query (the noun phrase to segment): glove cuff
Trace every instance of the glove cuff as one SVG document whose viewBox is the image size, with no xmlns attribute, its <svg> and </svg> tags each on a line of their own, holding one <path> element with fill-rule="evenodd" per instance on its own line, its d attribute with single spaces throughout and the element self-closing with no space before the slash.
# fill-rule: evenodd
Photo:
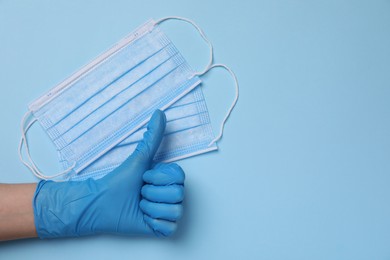
<svg viewBox="0 0 390 260">
<path fill-rule="evenodd" d="M 42 239 L 62 237 L 75 237 L 83 235 L 89 235 L 94 233 L 92 229 L 82 219 L 82 215 L 86 212 L 94 197 L 94 185 L 88 181 L 80 182 L 61 182 L 45 181 L 43 180 L 38 183 L 33 199 L 34 220 L 36 229 L 38 236 Z"/>
</svg>

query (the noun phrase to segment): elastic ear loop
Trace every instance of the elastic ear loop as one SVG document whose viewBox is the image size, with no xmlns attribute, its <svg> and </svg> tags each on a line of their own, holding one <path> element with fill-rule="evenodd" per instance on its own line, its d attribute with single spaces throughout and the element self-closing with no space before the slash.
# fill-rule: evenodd
<svg viewBox="0 0 390 260">
<path fill-rule="evenodd" d="M 210 146 L 218 141 L 222 138 L 225 125 L 233 110 L 237 103 L 239 96 L 239 86 L 237 78 L 235 74 L 229 67 L 224 64 L 214 64 L 205 69 L 207 70 L 202 73 L 198 73 L 194 74 L 197 76 L 201 76 L 209 71 L 214 68 L 220 67 L 223 68 L 230 73 L 232 77 L 235 82 L 235 97 L 230 107 L 223 120 L 221 124 L 220 129 L 218 136 L 213 139 L 208 146 Z"/>
<path fill-rule="evenodd" d="M 205 69 L 197 74 L 198 75 L 202 75 L 206 73 L 209 70 L 213 63 L 213 46 L 201 28 L 193 21 L 189 19 L 183 17 L 173 16 L 169 16 L 160 19 L 155 22 L 156 25 L 161 23 L 167 20 L 178 20 L 186 22 L 194 26 L 199 33 L 200 35 L 207 44 L 209 47 L 210 52 L 209 55 L 209 61 Z"/>
<path fill-rule="evenodd" d="M 220 129 L 218 136 L 213 139 L 208 146 L 210 146 L 218 141 L 222 138 L 224 129 L 226 122 L 230 116 L 231 113 L 234 108 L 235 107 L 239 97 L 239 86 L 237 78 L 235 74 L 229 67 L 224 64 L 213 64 L 213 58 L 214 60 L 213 51 L 213 46 L 201 28 L 193 21 L 189 19 L 182 17 L 174 16 L 165 17 L 160 19 L 155 22 L 155 24 L 159 24 L 167 20 L 173 19 L 174 20 L 180 20 L 189 23 L 195 27 L 201 36 L 208 45 L 210 50 L 209 61 L 206 67 L 203 71 L 196 73 L 192 76 L 201 76 L 205 74 L 209 71 L 214 68 L 219 67 L 223 68 L 229 72 L 233 78 L 235 82 L 235 97 L 226 115 L 221 124 Z"/>
<path fill-rule="evenodd" d="M 37 177 L 44 180 L 53 179 L 60 176 L 68 174 L 74 167 L 76 163 L 72 163 L 74 164 L 69 168 L 64 171 L 57 174 L 51 176 L 47 176 L 45 175 L 41 172 L 33 161 L 30 152 L 26 134 L 27 134 L 27 132 L 31 127 L 37 120 L 36 118 L 32 121 L 26 126 L 25 126 L 27 119 L 31 114 L 31 112 L 27 112 L 23 117 L 21 123 L 21 130 L 22 136 L 19 143 L 18 152 L 20 161 Z M 27 157 L 30 163 L 30 164 L 23 159 L 22 153 L 22 149 L 24 142 L 25 144 Z"/>
</svg>

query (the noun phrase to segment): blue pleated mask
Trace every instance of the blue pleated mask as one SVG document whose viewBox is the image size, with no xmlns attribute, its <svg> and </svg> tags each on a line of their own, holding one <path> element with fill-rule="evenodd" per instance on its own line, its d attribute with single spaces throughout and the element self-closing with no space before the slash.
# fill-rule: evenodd
<svg viewBox="0 0 390 260">
<path fill-rule="evenodd" d="M 50 91 L 30 104 L 29 109 L 22 121 L 22 136 L 19 148 L 19 154 L 23 163 L 39 178 L 49 179 L 61 176 L 65 179 L 85 179 L 90 177 L 97 178 L 103 176 L 122 163 L 132 152 L 142 137 L 146 124 L 156 109 L 165 110 L 167 117 L 167 126 L 165 136 L 154 160 L 161 161 L 172 161 L 217 149 L 216 141 L 222 136 L 223 126 L 238 98 L 238 85 L 234 73 L 223 64 L 212 64 L 212 46 L 203 33 L 193 22 L 184 18 L 172 17 L 189 22 L 197 28 L 210 47 L 210 62 L 204 71 L 197 73 L 193 71 L 174 45 L 157 25 L 171 17 L 156 21 L 150 20 L 114 46 Z M 217 66 L 226 68 L 233 76 L 236 81 L 236 97 L 222 125 L 219 136 L 214 137 L 206 105 L 200 86 L 201 81 L 199 76 Z M 36 120 L 42 126 L 56 147 L 64 171 L 52 176 L 43 175 L 31 158 L 25 134 Z M 21 150 L 24 143 L 26 144 L 26 152 L 29 162 L 23 160 Z"/>
</svg>

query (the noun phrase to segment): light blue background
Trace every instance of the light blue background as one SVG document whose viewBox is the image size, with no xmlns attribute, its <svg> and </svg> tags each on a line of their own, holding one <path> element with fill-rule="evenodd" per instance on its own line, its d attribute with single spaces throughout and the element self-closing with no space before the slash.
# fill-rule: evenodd
<svg viewBox="0 0 390 260">
<path fill-rule="evenodd" d="M 172 239 L 144 239 L 109 236 L 43 241 L 35 239 L 0 244 L 0 259 L 285 259 L 390 259 L 390 26 L 390 1 L 187 1 L 24 1 L 0 0 L 0 111 L 1 115 L 0 182 L 29 182 L 36 181 L 18 160 L 16 148 L 20 137 L 19 122 L 30 102 L 93 58 L 148 19 L 176 15 L 192 18 L 199 23 L 214 44 L 216 61 L 228 63 L 236 71 L 241 87 L 240 100 L 229 121 L 219 151 L 180 162 L 187 174 L 185 212 L 178 234 Z M 233 96 L 233 82 L 223 70 L 214 70 L 205 77 L 204 91 L 216 131 Z M 201 69 L 207 62 L 207 47 L 189 25 L 178 22 L 168 22 L 161 25 L 195 68 Z M 37 125 L 30 135 L 33 155 L 44 170 L 53 173 L 58 169 L 55 150 Z"/>
</svg>

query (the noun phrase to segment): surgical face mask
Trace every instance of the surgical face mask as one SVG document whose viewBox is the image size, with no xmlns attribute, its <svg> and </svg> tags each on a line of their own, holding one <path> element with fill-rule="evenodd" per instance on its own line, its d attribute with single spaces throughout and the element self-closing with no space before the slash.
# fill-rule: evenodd
<svg viewBox="0 0 390 260">
<path fill-rule="evenodd" d="M 22 123 L 22 137 L 19 147 L 21 161 L 39 178 L 47 179 L 65 175 L 65 179 L 76 179 L 101 176 L 117 166 L 133 151 L 145 130 L 142 126 L 146 124 L 155 109 L 167 110 L 167 131 L 159 151 L 155 159 L 162 161 L 174 160 L 217 149 L 216 142 L 222 136 L 223 126 L 237 100 L 238 94 L 238 85 L 236 81 L 237 96 L 221 127 L 220 135 L 214 139 L 205 102 L 200 89 L 190 92 L 201 82 L 198 76 L 217 66 L 226 68 L 235 77 L 229 68 L 221 64 L 212 64 L 212 46 L 203 33 L 192 21 L 182 18 L 173 17 L 173 19 L 180 19 L 194 24 L 210 47 L 210 62 L 203 72 L 195 73 L 165 34 L 159 29 L 158 24 L 166 20 L 166 17 L 156 22 L 152 20 L 148 22 L 99 57 L 30 105 Z M 52 176 L 44 176 L 31 159 L 25 134 L 35 121 L 38 121 L 56 146 L 64 171 Z M 24 143 L 26 144 L 26 153 L 30 163 L 25 162 L 22 158 L 21 149 Z"/>
</svg>

